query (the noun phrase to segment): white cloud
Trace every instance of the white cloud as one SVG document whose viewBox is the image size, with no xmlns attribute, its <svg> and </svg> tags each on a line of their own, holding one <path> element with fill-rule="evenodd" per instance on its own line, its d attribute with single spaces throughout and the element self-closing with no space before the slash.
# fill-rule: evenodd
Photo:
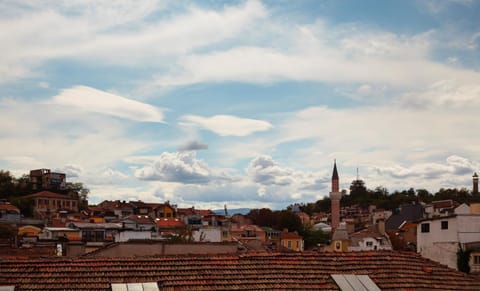
<svg viewBox="0 0 480 291">
<path fill-rule="evenodd" d="M 187 115 L 182 118 L 182 125 L 194 125 L 212 131 L 221 136 L 246 136 L 259 131 L 265 131 L 271 129 L 272 125 L 266 121 L 235 117 L 237 116 L 223 115 L 217 115 L 207 118 L 199 116 L 191 115 Z"/>
<path fill-rule="evenodd" d="M 480 105 L 480 85 L 477 83 L 462 83 L 454 79 L 450 79 L 446 80 L 442 80 L 434 83 L 427 88 L 421 91 L 405 93 L 400 99 L 401 104 L 417 108 L 420 107 L 424 107 L 428 108 L 440 106 L 447 108 L 462 108 L 474 106 L 476 107 Z"/>
<path fill-rule="evenodd" d="M 222 173 L 216 174 L 209 168 L 208 164 L 203 161 L 196 158 L 196 153 L 192 151 L 185 152 L 177 152 L 171 153 L 165 152 L 157 157 L 133 157 L 126 160 L 129 162 L 135 164 L 142 164 L 141 168 L 136 168 L 134 174 L 138 179 L 143 180 L 155 181 L 172 182 L 187 184 L 204 184 L 223 180 L 230 181 L 233 179 Z"/>
<path fill-rule="evenodd" d="M 64 167 L 54 169 L 55 172 L 65 173 L 67 181 L 68 181 L 69 178 L 76 178 L 80 177 L 84 173 L 84 169 L 81 166 L 77 165 L 69 164 L 69 165 L 62 166 Z"/>
<path fill-rule="evenodd" d="M 257 192 L 259 196 L 265 199 L 273 199 L 274 194 L 278 194 L 285 199 L 292 201 L 304 198 L 313 200 L 328 193 L 326 190 L 329 181 L 328 177 L 324 174 L 310 172 L 310 173 L 292 169 L 287 167 L 283 167 L 269 156 L 264 156 L 255 157 L 250 163 L 247 169 L 248 175 L 252 181 L 257 184 L 258 188 Z"/>
<path fill-rule="evenodd" d="M 319 47 L 317 51 L 285 51 L 280 48 L 237 47 L 226 50 L 192 55 L 182 58 L 179 63 L 180 69 L 175 73 L 159 76 L 155 82 L 159 86 L 176 86 L 207 82 L 219 82 L 232 81 L 254 83 L 268 83 L 286 80 L 303 81 L 350 82 L 384 84 L 396 87 L 418 87 L 454 75 L 459 79 L 472 82 L 480 80 L 480 74 L 474 71 L 452 67 L 431 61 L 426 56 L 423 47 L 417 48 L 410 48 L 405 44 L 406 50 L 390 51 L 389 48 L 370 48 L 362 43 L 363 39 L 357 40 L 343 48 L 333 45 L 329 47 Z M 396 42 L 389 44 L 392 48 L 396 46 Z"/>
<path fill-rule="evenodd" d="M 424 7 L 426 10 L 428 12 L 435 15 L 446 11 L 451 8 L 452 5 L 459 5 L 467 7 L 471 6 L 473 2 L 473 0 L 421 0 L 416 2 L 419 3 L 420 7 Z"/>
<path fill-rule="evenodd" d="M 264 185 L 277 185 L 284 186 L 292 184 L 293 172 L 291 169 L 280 167 L 271 157 L 267 156 L 261 156 L 252 160 L 249 165 L 247 171 L 252 180 L 257 183 Z"/>
<path fill-rule="evenodd" d="M 102 169 L 122 157 L 131 155 L 147 146 L 149 141 L 134 139 L 128 136 L 127 127 L 123 124 L 124 120 L 114 119 L 107 115 L 90 114 L 68 106 L 59 107 L 47 102 L 28 102 L 18 99 L 0 99 L 0 122 L 4 126 L 0 128 L 2 154 L 6 157 L 22 157 L 23 163 L 16 159 L 13 165 L 6 162 L 9 168 L 21 170 L 25 172 L 34 168 L 62 169 L 68 165 L 73 165 L 86 169 L 86 172 L 95 172 L 91 169 Z"/>
<path fill-rule="evenodd" d="M 385 166 L 376 166 L 372 169 L 378 174 L 377 178 L 390 181 L 390 185 L 401 185 L 406 189 L 405 180 L 414 187 L 419 188 L 425 187 L 430 189 L 430 191 L 436 191 L 442 187 L 470 187 L 469 181 L 473 173 L 478 170 L 480 164 L 469 160 L 463 157 L 453 155 L 448 157 L 444 163 L 437 162 L 425 163 L 417 163 L 408 167 L 404 167 L 396 164 Z"/>
<path fill-rule="evenodd" d="M 76 86 L 71 88 L 63 90 L 60 94 L 52 98 L 51 103 L 56 105 L 71 106 L 82 110 L 87 111 L 111 115 L 136 121 L 153 122 L 163 122 L 164 117 L 162 110 L 150 105 L 129 99 L 116 95 L 85 86 Z"/>
<path fill-rule="evenodd" d="M 60 5 L 55 1 L 38 5 L 27 2 L 16 5 L 3 5 L 5 18 L 0 19 L 0 27 L 9 27 L 0 33 L 0 40 L 3 45 L 0 60 L 0 82 L 7 82 L 32 75 L 37 67 L 48 60 L 64 58 L 75 58 L 83 60 L 95 60 L 97 64 L 136 65 L 140 64 L 164 67 L 171 62 L 171 55 L 176 55 L 232 38 L 251 25 L 257 20 L 266 16 L 266 11 L 260 1 L 249 1 L 237 6 L 227 6 L 221 11 L 208 10 L 191 6 L 182 14 L 176 14 L 159 20 L 154 17 L 149 17 L 152 13 L 164 7 L 157 1 L 122 1 L 117 3 L 101 2 L 63 1 Z"/>
</svg>

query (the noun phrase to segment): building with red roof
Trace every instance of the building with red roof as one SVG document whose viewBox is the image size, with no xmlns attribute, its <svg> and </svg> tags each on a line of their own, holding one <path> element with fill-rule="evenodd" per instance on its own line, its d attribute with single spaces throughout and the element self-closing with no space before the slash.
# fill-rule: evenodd
<svg viewBox="0 0 480 291">
<path fill-rule="evenodd" d="M 19 221 L 21 217 L 21 214 L 19 209 L 15 206 L 7 202 L 0 202 L 0 221 Z"/>
<path fill-rule="evenodd" d="M 48 191 L 42 191 L 37 193 L 22 197 L 25 199 L 32 199 L 34 202 L 34 215 L 41 218 L 45 218 L 61 210 L 65 210 L 74 212 L 78 212 L 78 199 L 69 196 Z"/>
<path fill-rule="evenodd" d="M 282 247 L 283 247 L 290 250 L 298 252 L 302 252 L 304 249 L 304 244 L 303 237 L 298 234 L 298 233 L 294 232 L 282 231 L 280 234 L 281 241 L 280 242 Z"/>
</svg>

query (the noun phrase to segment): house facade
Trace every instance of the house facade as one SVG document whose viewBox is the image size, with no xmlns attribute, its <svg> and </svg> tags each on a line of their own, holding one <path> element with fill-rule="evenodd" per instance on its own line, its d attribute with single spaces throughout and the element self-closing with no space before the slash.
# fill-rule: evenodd
<svg viewBox="0 0 480 291">
<path fill-rule="evenodd" d="M 32 189 L 37 190 L 43 189 L 48 190 L 62 190 L 66 188 L 66 173 L 59 173 L 53 172 L 49 169 L 37 169 L 35 170 L 31 170 L 29 176 L 30 184 L 32 185 Z"/>
<path fill-rule="evenodd" d="M 298 234 L 295 232 L 282 231 L 280 235 L 281 237 L 281 246 L 287 249 L 297 252 L 302 252 L 304 249 L 304 244 L 303 237 Z"/>
<path fill-rule="evenodd" d="M 156 232 L 157 230 L 157 226 L 155 221 L 150 216 L 146 215 L 137 215 L 133 214 L 124 219 L 120 221 L 122 225 L 123 228 L 139 231 L 147 231 Z"/>
<path fill-rule="evenodd" d="M 95 223 L 75 222 L 71 222 L 68 226 L 69 228 L 76 229 L 80 230 L 82 242 L 83 241 L 88 243 L 97 242 L 101 243 L 106 242 L 113 242 L 115 234 L 122 229 L 122 223 Z"/>
<path fill-rule="evenodd" d="M 81 232 L 79 229 L 75 229 L 64 227 L 44 227 L 38 235 L 40 240 L 59 240 L 64 239 L 70 241 L 80 241 L 81 239 Z"/>
<path fill-rule="evenodd" d="M 366 229 L 360 231 L 353 233 L 349 235 L 350 239 L 350 246 L 347 248 L 351 251 L 368 251 L 387 250 L 392 250 L 392 245 L 387 235 L 374 231 Z"/>
<path fill-rule="evenodd" d="M 74 212 L 78 212 L 78 199 L 73 198 L 67 195 L 60 194 L 48 191 L 44 191 L 23 197 L 26 199 L 32 199 L 34 202 L 34 216 L 46 217 L 61 210 L 71 211 Z"/>
<path fill-rule="evenodd" d="M 417 230 L 417 252 L 423 256 L 446 265 L 452 268 L 457 268 L 457 252 L 460 246 L 464 247 L 467 244 L 480 242 L 480 213 L 465 213 L 465 207 L 463 206 L 454 214 L 446 216 L 441 216 L 425 219 L 418 221 Z"/>
</svg>

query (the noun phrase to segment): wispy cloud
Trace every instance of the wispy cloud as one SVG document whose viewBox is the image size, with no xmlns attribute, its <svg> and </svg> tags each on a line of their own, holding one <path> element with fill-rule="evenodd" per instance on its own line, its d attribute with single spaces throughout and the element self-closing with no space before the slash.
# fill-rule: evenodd
<svg viewBox="0 0 480 291">
<path fill-rule="evenodd" d="M 85 86 L 75 86 L 75 87 L 63 90 L 60 94 L 52 98 L 51 103 L 56 105 L 71 106 L 86 111 L 111 115 L 136 121 L 153 122 L 163 122 L 164 116 L 162 110 L 153 106 L 113 94 Z"/>
<path fill-rule="evenodd" d="M 155 82 L 158 86 L 177 86 L 208 82 L 227 82 L 266 83 L 279 82 L 287 80 L 347 83 L 347 82 L 381 84 L 399 87 L 413 88 L 428 85 L 440 79 L 446 79 L 453 75 L 463 82 L 477 82 L 480 78 L 480 74 L 474 71 L 451 66 L 430 60 L 428 54 L 430 49 L 428 35 L 422 34 L 408 37 L 378 32 L 372 32 L 367 35 L 359 35 L 353 30 L 350 35 L 337 35 L 337 32 L 325 32 L 332 34 L 326 36 L 315 30 L 315 27 L 304 27 L 299 31 L 292 31 L 285 36 L 293 42 L 303 43 L 305 38 L 314 39 L 312 47 L 298 47 L 286 50 L 281 47 L 254 47 L 250 46 L 236 47 L 220 51 L 189 55 L 180 59 L 178 72 L 159 76 Z M 332 44 L 323 43 L 323 38 L 333 38 Z"/>
<path fill-rule="evenodd" d="M 122 1 L 118 3 L 99 2 L 65 1 L 59 5 L 55 2 L 39 5 L 28 3 L 17 5 L 3 5 L 4 11 L 8 16 L 0 20 L 0 27 L 8 27 L 0 36 L 3 48 L 0 58 L 0 82 L 9 82 L 32 75 L 37 67 L 47 61 L 63 58 L 95 60 L 97 64 L 132 65 L 141 64 L 163 68 L 171 62 L 171 56 L 181 55 L 187 52 L 223 41 L 231 38 L 250 26 L 257 20 L 267 16 L 265 8 L 260 1 L 248 1 L 237 6 L 231 5 L 219 11 L 190 6 L 182 12 L 180 11 L 170 17 L 159 19 L 148 16 L 157 10 L 161 10 L 163 5 L 157 5 L 159 1 L 145 1 L 141 3 L 134 1 Z"/>
<path fill-rule="evenodd" d="M 260 120 L 250 119 L 227 115 L 217 115 L 210 117 L 204 117 L 192 115 L 187 115 L 182 117 L 181 125 L 187 126 L 191 125 L 212 131 L 221 136 L 246 136 L 259 131 L 265 131 L 271 129 L 272 125 L 268 122 Z"/>
</svg>

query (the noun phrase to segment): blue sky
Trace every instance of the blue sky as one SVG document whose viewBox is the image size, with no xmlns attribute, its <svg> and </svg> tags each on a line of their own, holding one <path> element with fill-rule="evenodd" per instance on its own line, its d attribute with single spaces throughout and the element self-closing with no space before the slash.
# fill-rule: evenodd
<svg viewBox="0 0 480 291">
<path fill-rule="evenodd" d="M 90 202 L 97 203 L 107 199 L 137 199 L 161 202 L 168 200 L 183 207 L 195 206 L 208 208 L 267 207 L 282 209 L 294 202 L 313 202 L 328 194 L 333 160 L 337 160 L 342 188 L 348 189 L 357 169 L 369 188 L 383 186 L 391 191 L 411 188 L 425 188 L 433 192 L 442 187 L 470 187 L 472 172 L 480 170 L 479 136 L 477 127 L 480 104 L 480 0 L 373 1 L 105 1 L 73 1 L 6 1 L 0 3 L 0 149 L 0 167 L 18 176 L 32 169 L 45 168 L 66 172 L 68 181 L 82 181 L 91 189 Z"/>
</svg>

